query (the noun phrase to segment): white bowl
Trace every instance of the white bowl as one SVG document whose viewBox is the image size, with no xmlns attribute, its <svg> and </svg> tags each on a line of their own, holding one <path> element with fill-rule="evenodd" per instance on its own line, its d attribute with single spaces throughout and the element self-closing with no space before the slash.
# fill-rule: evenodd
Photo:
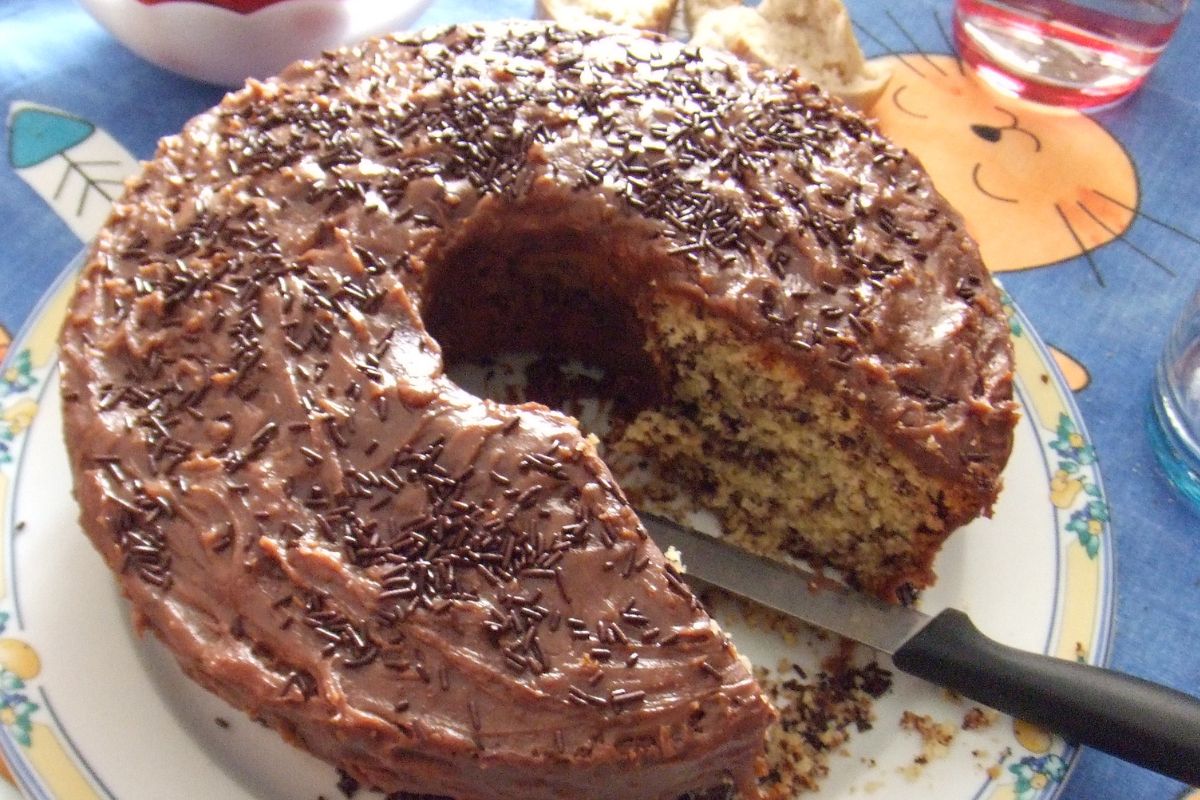
<svg viewBox="0 0 1200 800">
<path fill-rule="evenodd" d="M 83 6 L 124 45 L 144 58 L 164 68 L 195 79 L 226 86 L 239 86 L 249 77 L 266 78 L 293 61 L 317 56 L 322 50 L 408 27 L 426 8 L 432 0 L 277 0 L 249 14 L 194 0 L 171 0 L 149 4 L 136 0 L 81 0 Z"/>
</svg>

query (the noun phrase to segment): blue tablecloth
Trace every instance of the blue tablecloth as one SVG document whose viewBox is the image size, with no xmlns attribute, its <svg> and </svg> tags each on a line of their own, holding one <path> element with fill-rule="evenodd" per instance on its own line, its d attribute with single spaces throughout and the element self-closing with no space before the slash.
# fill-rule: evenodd
<svg viewBox="0 0 1200 800">
<path fill-rule="evenodd" d="M 1169 325 L 1197 281 L 1200 239 L 1200 85 L 1195 78 L 1200 48 L 1200 9 L 1192 8 L 1150 82 L 1130 102 L 1092 116 L 1118 144 L 1132 171 L 1139 213 L 1119 241 L 1089 243 L 1087 254 L 1053 258 L 1050 264 L 1031 269 L 1012 248 L 999 258 L 1003 284 L 1076 376 L 1078 401 L 1101 458 L 1117 551 L 1117 611 L 1111 666 L 1200 695 L 1200 520 L 1171 492 L 1154 460 L 1143 426 L 1153 364 Z M 158 137 L 176 131 L 186 119 L 218 101 L 223 91 L 169 74 L 142 61 L 120 46 L 71 0 L 5 0 L 0 5 L 0 107 L 11 113 L 25 102 L 60 109 L 102 129 L 139 158 L 151 155 Z M 11 333 L 20 328 L 45 290 L 81 247 L 79 239 L 18 173 L 23 163 L 38 157 L 13 146 L 11 135 L 4 145 L 10 161 L 0 167 L 0 325 Z M 945 32 L 949 1 L 899 0 L 852 3 L 851 8 L 867 52 L 950 52 Z M 1085 751 L 1064 795 L 1069 800 L 1181 797 L 1184 787 L 1098 753 Z M 439 0 L 424 14 L 421 24 L 532 15 L 530 0 Z"/>
</svg>

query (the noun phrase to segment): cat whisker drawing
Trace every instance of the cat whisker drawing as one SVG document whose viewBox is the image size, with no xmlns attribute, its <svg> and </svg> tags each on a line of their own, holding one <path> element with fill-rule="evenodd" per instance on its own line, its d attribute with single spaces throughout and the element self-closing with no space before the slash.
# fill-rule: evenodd
<svg viewBox="0 0 1200 800">
<path fill-rule="evenodd" d="M 1077 199 L 1076 204 L 1086 215 L 1115 239 L 1120 241 L 1172 277 L 1177 277 L 1177 273 L 1163 262 L 1147 252 L 1128 239 L 1123 232 L 1114 231 L 1098 216 L 1081 201 Z"/>
<path fill-rule="evenodd" d="M 927 64 L 934 70 L 943 76 L 947 75 L 945 70 L 929 57 L 929 55 L 921 50 L 919 45 L 911 33 L 902 24 L 890 9 L 885 9 L 885 13 L 888 18 L 903 35 L 923 61 Z"/>
<path fill-rule="evenodd" d="M 897 51 L 877 36 L 867 28 L 859 23 L 851 20 L 853 27 L 878 46 L 882 48 L 888 56 L 895 58 L 898 62 L 922 78 L 926 76 L 916 67 L 901 53 Z"/>
<path fill-rule="evenodd" d="M 1200 245 L 1200 237 L 1195 236 L 1171 224 L 1152 216 L 1136 207 L 1132 207 L 1098 189 L 1093 188 L 1091 191 L 1106 200 L 1142 218 L 1176 234 L 1193 243 Z"/>
<path fill-rule="evenodd" d="M 956 51 L 956 46 L 946 26 L 946 23 L 936 8 L 930 11 L 936 26 L 947 49 L 952 53 Z M 953 61 L 960 75 L 966 77 L 965 67 L 961 58 L 954 58 Z"/>
<path fill-rule="evenodd" d="M 1060 205 L 1056 202 L 1054 208 L 1073 240 L 1077 243 L 1081 255 L 1085 258 L 1090 269 L 1097 283 L 1102 287 L 1106 286 L 1103 276 L 1091 252 L 1083 242 L 1079 234 Z"/>
</svg>

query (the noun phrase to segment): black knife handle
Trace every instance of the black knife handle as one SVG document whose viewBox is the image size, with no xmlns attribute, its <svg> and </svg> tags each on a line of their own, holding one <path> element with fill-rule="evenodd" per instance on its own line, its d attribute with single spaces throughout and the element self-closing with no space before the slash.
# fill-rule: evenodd
<svg viewBox="0 0 1200 800">
<path fill-rule="evenodd" d="M 1200 786 L 1200 700 L 1166 687 L 1113 671 L 1023 651 L 997 643 L 982 634 L 963 612 L 948 608 L 898 650 L 893 663 L 902 671 L 956 691 L 965 696 L 1023 720 L 1043 726 L 1076 743 L 1092 747 L 1193 786 Z"/>
</svg>

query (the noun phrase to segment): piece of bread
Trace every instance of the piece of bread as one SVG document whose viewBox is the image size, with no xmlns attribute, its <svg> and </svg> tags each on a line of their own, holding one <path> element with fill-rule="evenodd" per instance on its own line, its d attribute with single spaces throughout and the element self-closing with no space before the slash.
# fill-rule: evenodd
<svg viewBox="0 0 1200 800">
<path fill-rule="evenodd" d="M 639 29 L 666 32 L 675 14 L 676 0 L 538 0 L 538 13 L 540 17 L 554 20 L 567 25 L 579 25 L 598 20 Z"/>
<path fill-rule="evenodd" d="M 882 92 L 890 76 L 889 70 L 867 62 L 857 41 L 847 12 L 841 0 L 765 0 L 757 9 L 742 6 L 719 8 L 701 16 L 692 29 L 692 43 L 726 49 L 743 59 L 780 69 L 795 68 L 804 76 L 856 107 L 867 109 Z M 720 0 L 692 0 L 704 4 Z"/>
<path fill-rule="evenodd" d="M 689 31 L 694 30 L 700 19 L 709 13 L 723 9 L 738 7 L 741 5 L 741 0 L 684 0 L 684 17 Z"/>
</svg>

